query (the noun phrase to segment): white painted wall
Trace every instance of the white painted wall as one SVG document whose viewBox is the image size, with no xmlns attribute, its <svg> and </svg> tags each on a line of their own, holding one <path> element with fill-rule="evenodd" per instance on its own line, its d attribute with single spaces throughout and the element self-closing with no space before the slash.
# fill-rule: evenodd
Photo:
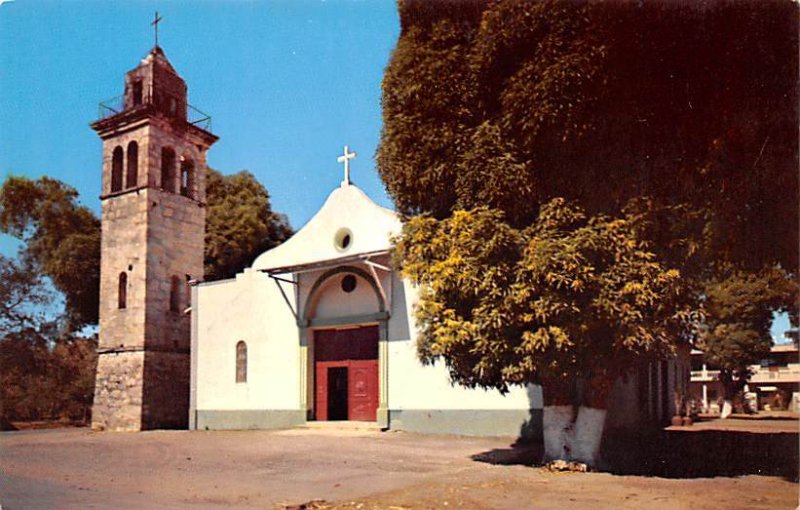
<svg viewBox="0 0 800 510">
<path fill-rule="evenodd" d="M 370 314 L 379 312 L 378 298 L 370 283 L 360 276 L 356 276 L 356 289 L 348 294 L 341 289 L 341 281 L 347 273 L 339 273 L 328 278 L 316 292 L 309 307 L 307 319 L 327 319 Z M 300 310 L 304 310 L 314 283 L 325 274 L 328 269 L 299 274 L 299 280 L 298 290 L 300 297 Z M 391 281 L 388 272 L 378 270 L 378 275 L 388 297 Z M 348 264 L 369 273 L 369 267 L 361 261 Z M 376 259 L 382 264 L 389 262 L 383 259 Z"/>
<path fill-rule="evenodd" d="M 303 227 L 284 243 L 260 255 L 253 263 L 254 269 L 269 269 L 327 261 L 355 254 L 385 250 L 390 246 L 389 238 L 401 230 L 401 223 L 397 214 L 374 203 L 364 192 L 354 185 L 342 185 L 330 194 L 318 212 Z M 336 245 L 336 235 L 342 228 L 350 232 L 350 244 L 345 248 Z"/>
<path fill-rule="evenodd" d="M 274 281 L 263 273 L 247 270 L 232 280 L 202 284 L 198 287 L 198 297 L 194 312 L 198 313 L 197 340 L 197 410 L 232 410 L 299 409 L 300 396 L 299 377 L 299 339 L 295 320 Z M 236 343 L 244 339 L 248 348 L 247 383 L 236 383 Z M 294 292 L 292 285 L 282 284 L 290 300 L 294 303 Z"/>
</svg>

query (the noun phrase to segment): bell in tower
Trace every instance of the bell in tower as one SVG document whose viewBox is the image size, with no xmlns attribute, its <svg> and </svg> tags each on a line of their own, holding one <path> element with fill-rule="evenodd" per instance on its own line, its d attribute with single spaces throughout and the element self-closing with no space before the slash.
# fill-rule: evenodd
<svg viewBox="0 0 800 510">
<path fill-rule="evenodd" d="M 188 422 L 190 361 L 190 280 L 202 278 L 206 203 L 206 152 L 218 138 L 210 130 L 210 118 L 187 104 L 187 86 L 168 60 L 157 44 L 126 77 L 124 95 L 113 101 L 100 103 L 101 118 L 90 125 L 103 141 L 101 213 L 102 234 L 101 253 L 100 325 L 97 374 L 92 426 L 98 430 L 137 430 L 159 428 L 185 428 Z"/>
</svg>

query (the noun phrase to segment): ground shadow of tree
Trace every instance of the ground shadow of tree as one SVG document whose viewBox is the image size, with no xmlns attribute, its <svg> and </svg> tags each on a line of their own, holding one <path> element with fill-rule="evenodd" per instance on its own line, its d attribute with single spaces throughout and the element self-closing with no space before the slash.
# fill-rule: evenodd
<svg viewBox="0 0 800 510">
<path fill-rule="evenodd" d="M 714 430 L 685 432 L 679 431 L 656 430 L 642 433 L 607 434 L 604 440 L 602 470 L 613 474 L 624 475 L 657 476 L 668 478 L 695 478 L 725 476 L 758 475 L 779 476 L 791 481 L 798 481 L 798 433 L 758 433 Z M 541 466 L 543 447 L 540 441 L 529 441 L 520 439 L 508 447 L 479 453 L 472 456 L 472 460 L 498 465 L 518 465 Z"/>
</svg>

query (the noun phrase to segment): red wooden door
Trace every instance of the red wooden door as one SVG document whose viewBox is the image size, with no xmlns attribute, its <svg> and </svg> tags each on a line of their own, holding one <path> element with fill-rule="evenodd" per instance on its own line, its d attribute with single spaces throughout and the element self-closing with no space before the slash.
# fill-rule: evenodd
<svg viewBox="0 0 800 510">
<path fill-rule="evenodd" d="M 355 421 L 375 421 L 378 402 L 378 367 L 377 360 L 349 361 L 348 382 L 348 419 Z"/>
<path fill-rule="evenodd" d="M 346 367 L 347 394 L 346 401 L 348 420 L 363 421 L 375 421 L 377 417 L 377 409 L 379 398 L 377 349 L 378 337 L 378 329 L 374 325 L 350 330 L 319 330 L 315 332 L 315 418 L 320 421 L 339 419 L 330 415 L 331 407 L 338 409 L 332 402 L 334 388 L 329 378 L 331 368 Z"/>
<path fill-rule="evenodd" d="M 315 385 L 316 389 L 315 394 L 315 416 L 318 421 L 328 421 L 328 415 L 327 411 L 328 407 L 327 392 L 328 392 L 327 375 L 328 368 L 327 363 L 316 362 L 315 367 L 316 365 L 315 376 Z"/>
</svg>

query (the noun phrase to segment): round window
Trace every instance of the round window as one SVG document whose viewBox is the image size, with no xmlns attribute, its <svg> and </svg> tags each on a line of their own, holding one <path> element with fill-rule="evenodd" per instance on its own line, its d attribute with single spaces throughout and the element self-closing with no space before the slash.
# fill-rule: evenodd
<svg viewBox="0 0 800 510">
<path fill-rule="evenodd" d="M 345 228 L 340 228 L 337 232 L 334 239 L 334 243 L 337 250 L 342 251 L 346 251 L 352 244 L 353 238 L 353 234 L 349 229 Z"/>
<path fill-rule="evenodd" d="M 342 278 L 341 285 L 342 290 L 347 293 L 351 292 L 355 289 L 357 285 L 357 281 L 355 275 L 349 274 Z"/>
</svg>

